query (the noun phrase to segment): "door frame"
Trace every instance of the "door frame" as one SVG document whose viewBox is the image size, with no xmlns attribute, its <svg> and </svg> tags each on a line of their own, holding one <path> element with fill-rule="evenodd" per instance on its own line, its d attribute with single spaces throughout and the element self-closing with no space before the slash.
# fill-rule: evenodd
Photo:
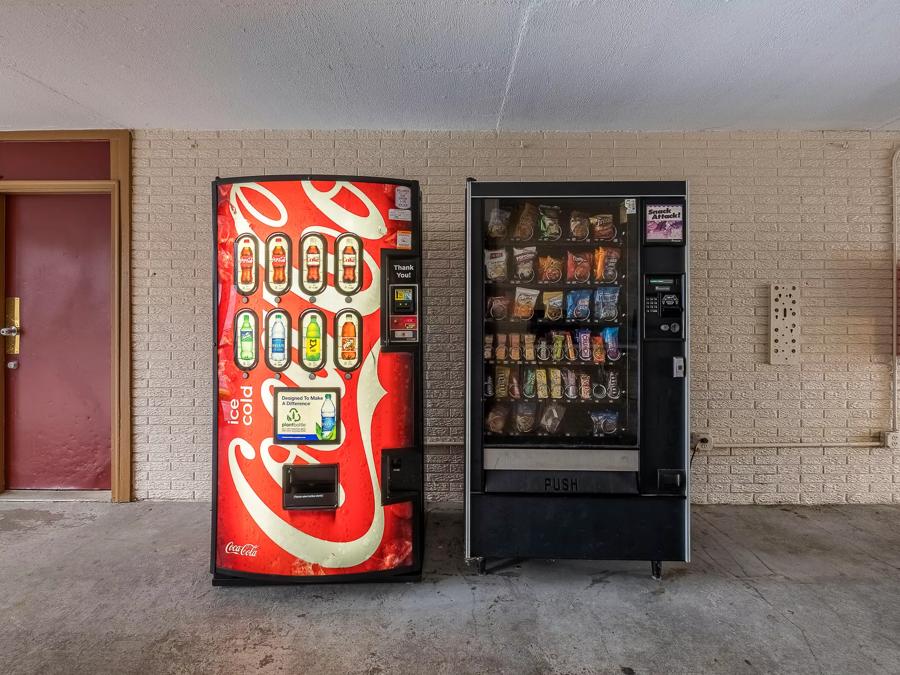
<svg viewBox="0 0 900 675">
<path fill-rule="evenodd" d="M 5 203 L 7 195 L 38 194 L 108 194 L 110 198 L 111 253 L 109 266 L 111 294 L 111 340 L 110 349 L 111 379 L 110 384 L 111 400 L 111 474 L 110 489 L 112 502 L 129 502 L 132 497 L 131 377 L 130 264 L 131 232 L 131 133 L 127 130 L 87 131 L 26 131 L 0 132 L 0 141 L 48 141 L 87 140 L 108 141 L 110 154 L 110 180 L 0 180 L 0 265 L 5 268 Z M 6 489 L 5 476 L 5 412 L 0 417 L 0 492 Z M 0 271 L 0 298 L 5 298 L 5 269 Z M 5 403 L 5 378 L 0 378 L 0 407 Z"/>
</svg>

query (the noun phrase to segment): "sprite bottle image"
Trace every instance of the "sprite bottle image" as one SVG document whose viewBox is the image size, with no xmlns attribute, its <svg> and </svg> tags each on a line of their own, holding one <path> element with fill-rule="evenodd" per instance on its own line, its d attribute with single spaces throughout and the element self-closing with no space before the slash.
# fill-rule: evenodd
<svg viewBox="0 0 900 675">
<path fill-rule="evenodd" d="M 238 357 L 240 361 L 248 364 L 253 362 L 254 358 L 254 341 L 253 328 L 251 324 L 249 314 L 245 314 L 242 322 L 239 328 L 239 353 Z"/>
<path fill-rule="evenodd" d="M 322 354 L 321 331 L 316 316 L 312 316 L 305 332 L 304 341 L 304 359 L 309 362 L 314 363 L 318 363 L 321 359 Z"/>
<path fill-rule="evenodd" d="M 320 427 L 317 431 L 320 439 L 325 440 L 332 440 L 335 438 L 336 426 L 336 409 L 334 403 L 331 398 L 331 394 L 325 394 L 325 400 L 321 408 L 321 423 Z"/>
</svg>

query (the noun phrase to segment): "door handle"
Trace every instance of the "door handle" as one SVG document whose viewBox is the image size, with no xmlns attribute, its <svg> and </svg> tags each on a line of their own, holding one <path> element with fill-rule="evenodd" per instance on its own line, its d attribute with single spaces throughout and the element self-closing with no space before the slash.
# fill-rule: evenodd
<svg viewBox="0 0 900 675">
<path fill-rule="evenodd" d="M 0 330 L 0 337 L 9 338 L 5 340 L 5 353 L 8 355 L 16 355 L 20 353 L 20 334 L 19 330 L 20 322 L 20 299 L 17 297 L 7 297 L 5 304 L 5 316 L 4 325 Z"/>
<path fill-rule="evenodd" d="M 19 335 L 18 326 L 8 326 L 6 327 L 0 328 L 0 336 L 9 337 L 14 337 Z"/>
<path fill-rule="evenodd" d="M 685 361 L 683 357 L 673 357 L 673 363 L 672 361 L 673 369 L 673 378 L 685 378 Z"/>
</svg>

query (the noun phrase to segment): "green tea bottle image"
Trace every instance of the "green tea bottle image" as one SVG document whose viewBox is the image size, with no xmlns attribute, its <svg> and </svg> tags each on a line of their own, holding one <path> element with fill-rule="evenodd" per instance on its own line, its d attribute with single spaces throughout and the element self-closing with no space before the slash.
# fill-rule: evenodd
<svg viewBox="0 0 900 675">
<path fill-rule="evenodd" d="M 304 338 L 304 359 L 310 362 L 316 363 L 321 360 L 321 351 L 322 347 L 321 338 L 321 331 L 316 316 L 312 316 L 306 330 Z"/>
<path fill-rule="evenodd" d="M 254 333 L 249 314 L 245 314 L 242 322 L 239 328 L 239 360 L 248 363 L 254 361 Z"/>
</svg>

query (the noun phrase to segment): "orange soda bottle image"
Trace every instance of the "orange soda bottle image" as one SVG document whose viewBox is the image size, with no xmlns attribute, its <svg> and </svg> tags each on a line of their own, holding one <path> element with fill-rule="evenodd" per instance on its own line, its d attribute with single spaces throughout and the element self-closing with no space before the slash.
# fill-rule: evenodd
<svg viewBox="0 0 900 675">
<path fill-rule="evenodd" d="M 358 348 L 356 328 L 352 321 L 347 321 L 341 326 L 340 345 L 340 359 L 347 361 L 355 361 L 357 358 Z"/>
</svg>

